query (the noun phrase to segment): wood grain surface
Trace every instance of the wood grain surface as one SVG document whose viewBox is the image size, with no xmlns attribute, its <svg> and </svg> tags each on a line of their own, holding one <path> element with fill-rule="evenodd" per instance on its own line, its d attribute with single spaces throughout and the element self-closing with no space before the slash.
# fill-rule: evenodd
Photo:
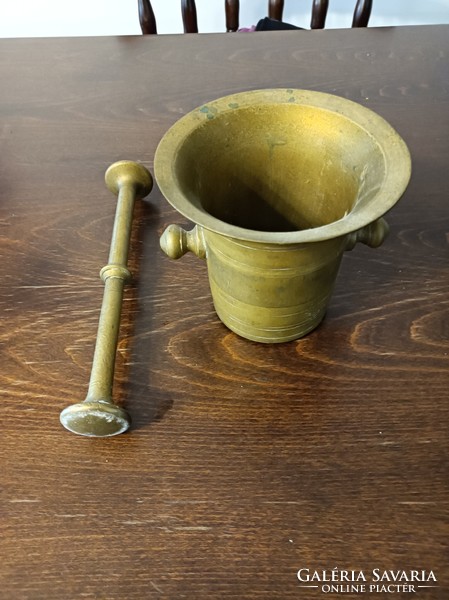
<svg viewBox="0 0 449 600">
<path fill-rule="evenodd" d="M 448 541 L 449 258 L 448 198 L 449 30 L 447 26 L 355 30 L 209 35 L 0 41 L 0 197 L 1 253 L 0 392 L 2 405 L 0 573 L 1 597 L 6 600 L 137 599 L 314 599 L 326 596 L 320 589 L 299 588 L 297 569 L 433 570 L 439 587 L 421 589 L 416 598 L 446 600 L 449 596 Z M 167 224 L 186 222 L 171 209 L 156 187 L 148 199 L 136 206 L 130 265 L 135 280 L 126 289 L 114 395 L 132 413 L 133 430 L 116 438 L 97 440 L 74 436 L 59 426 L 59 410 L 85 398 L 103 289 L 98 273 L 107 257 L 116 200 L 103 184 L 104 169 L 117 159 L 142 160 L 150 169 L 159 139 L 179 117 L 208 100 L 239 91 L 267 87 L 305 88 L 334 93 L 357 101 L 384 116 L 406 140 L 413 158 L 413 176 L 405 196 L 389 215 L 391 237 L 376 251 L 360 246 L 345 255 L 328 315 L 319 329 L 298 342 L 266 347 L 236 337 L 217 320 L 210 297 L 205 264 L 191 255 L 172 262 L 160 252 L 158 237 Z M 372 594 L 368 598 L 412 598 L 414 593 Z M 347 593 L 326 595 L 359 599 L 364 595 Z"/>
</svg>

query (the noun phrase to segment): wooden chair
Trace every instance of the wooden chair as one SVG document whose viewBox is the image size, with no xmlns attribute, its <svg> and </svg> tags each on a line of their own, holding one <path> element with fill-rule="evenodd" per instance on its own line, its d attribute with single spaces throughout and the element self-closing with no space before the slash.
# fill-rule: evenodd
<svg viewBox="0 0 449 600">
<path fill-rule="evenodd" d="M 139 18 L 141 29 L 143 34 L 157 34 L 157 28 L 155 16 L 152 8 L 150 0 L 138 0 Z M 198 33 L 197 17 L 195 0 L 181 0 L 181 8 L 183 24 L 185 33 Z M 372 7 L 372 0 L 357 0 L 353 16 L 352 27 L 367 27 L 370 16 Z M 328 0 L 313 0 L 312 8 L 311 29 L 321 29 L 325 27 L 325 23 L 329 2 Z M 226 31 L 231 32 L 237 31 L 239 27 L 239 0 L 225 0 L 225 9 Z M 268 0 L 268 16 L 273 19 L 278 20 L 282 20 L 284 4 L 284 0 Z"/>
</svg>

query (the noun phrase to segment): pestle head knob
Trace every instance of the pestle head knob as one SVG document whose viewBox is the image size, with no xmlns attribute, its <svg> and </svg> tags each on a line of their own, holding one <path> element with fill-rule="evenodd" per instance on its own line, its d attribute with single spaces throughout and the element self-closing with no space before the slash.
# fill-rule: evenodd
<svg viewBox="0 0 449 600">
<path fill-rule="evenodd" d="M 90 437 L 108 437 L 120 434 L 129 428 L 131 421 L 127 412 L 122 408 L 110 402 L 104 401 L 87 401 L 82 402 L 69 406 L 61 412 L 60 417 L 61 424 L 70 431 L 79 435 Z"/>
<path fill-rule="evenodd" d="M 136 191 L 138 196 L 142 198 L 149 194 L 153 186 L 153 179 L 150 173 L 142 164 L 133 161 L 124 160 L 113 163 L 106 171 L 105 176 L 105 183 L 109 190 L 117 196 L 122 186 L 131 185 Z"/>
</svg>

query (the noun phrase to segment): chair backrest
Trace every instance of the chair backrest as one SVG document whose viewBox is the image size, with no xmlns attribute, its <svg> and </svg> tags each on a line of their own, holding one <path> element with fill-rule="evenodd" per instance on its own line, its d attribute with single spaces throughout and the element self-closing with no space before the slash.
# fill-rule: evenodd
<svg viewBox="0 0 449 600">
<path fill-rule="evenodd" d="M 155 16 L 151 4 L 150 0 L 138 0 L 139 17 L 141 29 L 143 34 L 157 34 L 157 28 Z M 181 10 L 184 29 L 184 33 L 198 33 L 197 16 L 195 0 L 181 0 Z M 372 0 L 357 0 L 353 16 L 352 27 L 366 27 L 368 24 L 372 7 Z M 325 22 L 329 4 L 329 0 L 313 0 L 312 7 L 311 29 L 321 29 L 325 27 Z M 226 31 L 230 32 L 237 31 L 239 27 L 239 0 L 225 0 L 225 11 Z M 283 16 L 284 0 L 268 0 L 268 16 L 273 19 L 281 21 Z"/>
</svg>

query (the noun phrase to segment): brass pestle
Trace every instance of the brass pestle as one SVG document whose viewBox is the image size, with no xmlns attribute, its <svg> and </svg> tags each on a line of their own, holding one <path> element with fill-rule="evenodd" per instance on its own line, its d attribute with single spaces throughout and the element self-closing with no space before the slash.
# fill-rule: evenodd
<svg viewBox="0 0 449 600">
<path fill-rule="evenodd" d="M 60 421 L 65 428 L 76 434 L 93 437 L 106 437 L 120 434 L 129 428 L 131 420 L 125 409 L 112 402 L 112 389 L 121 313 L 124 285 L 131 275 L 127 268 L 127 262 L 134 204 L 136 197 L 143 198 L 150 193 L 153 183 L 151 175 L 143 165 L 130 161 L 120 161 L 110 165 L 105 174 L 105 181 L 109 190 L 118 196 L 108 263 L 100 270 L 100 276 L 104 283 L 104 292 L 99 322 L 95 350 L 87 395 L 85 401 L 68 406 L 60 413 Z"/>
</svg>

